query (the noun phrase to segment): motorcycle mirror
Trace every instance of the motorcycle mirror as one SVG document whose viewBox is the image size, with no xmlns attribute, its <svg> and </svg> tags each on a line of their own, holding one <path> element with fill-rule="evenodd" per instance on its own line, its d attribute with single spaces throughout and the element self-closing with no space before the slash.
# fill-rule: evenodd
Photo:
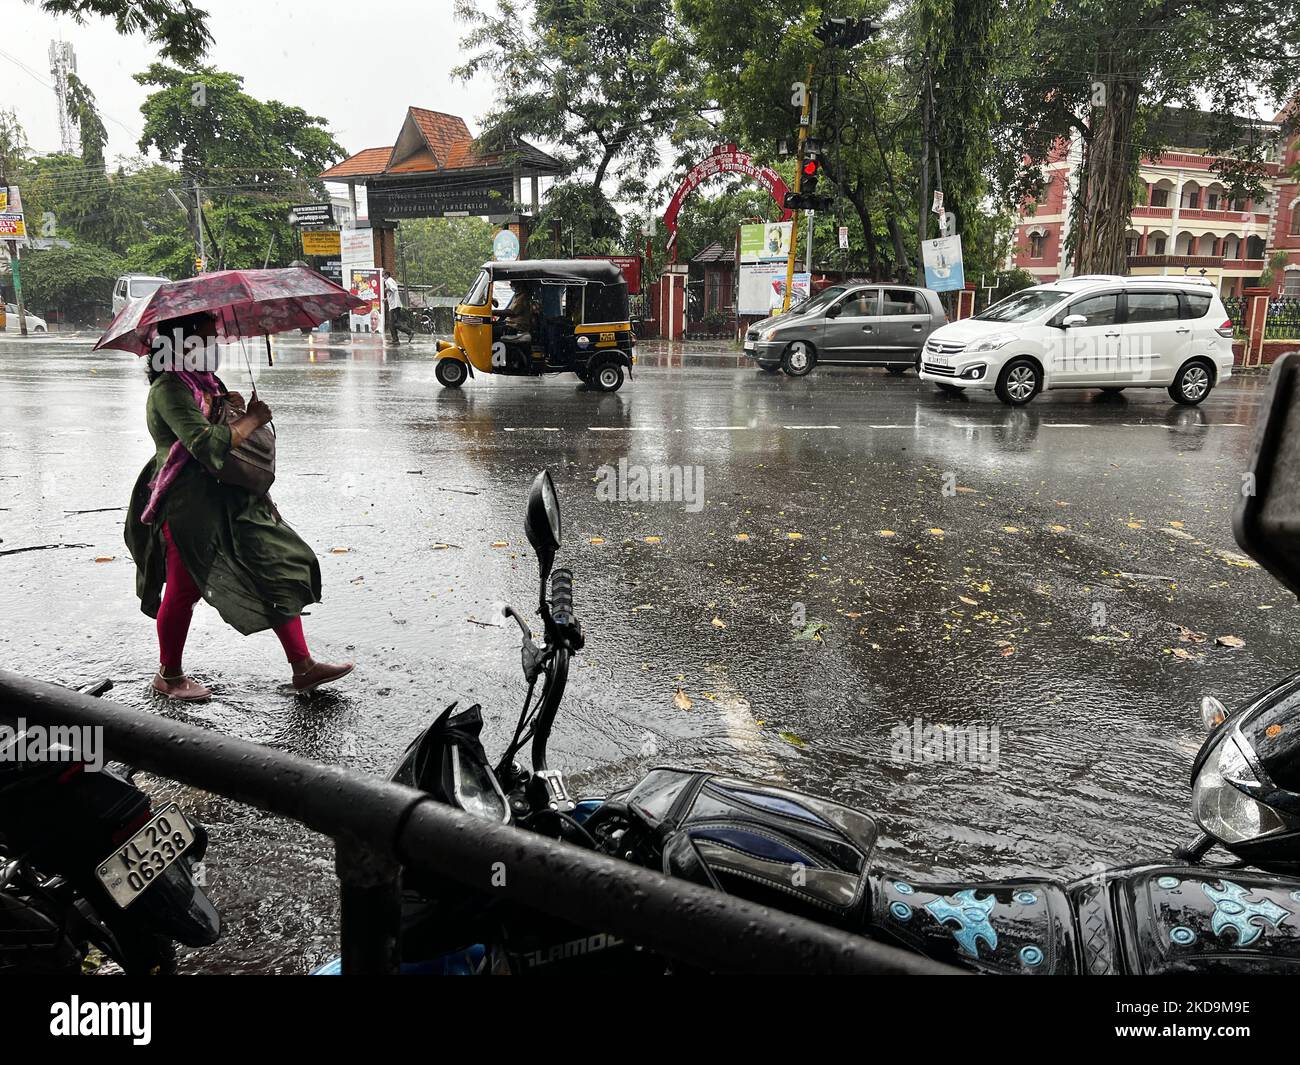
<svg viewBox="0 0 1300 1065">
<path fill-rule="evenodd" d="M 559 502 L 548 470 L 542 470 L 535 478 L 530 489 L 526 510 L 524 532 L 538 558 L 542 573 L 543 590 L 553 562 L 555 554 L 563 542 Z"/>
<path fill-rule="evenodd" d="M 1252 460 L 1243 478 L 1241 496 L 1233 517 L 1234 535 L 1240 547 L 1294 594 L 1300 595 L 1300 352 L 1288 352 L 1274 363 L 1270 379 L 1270 390 L 1259 426 Z"/>
</svg>

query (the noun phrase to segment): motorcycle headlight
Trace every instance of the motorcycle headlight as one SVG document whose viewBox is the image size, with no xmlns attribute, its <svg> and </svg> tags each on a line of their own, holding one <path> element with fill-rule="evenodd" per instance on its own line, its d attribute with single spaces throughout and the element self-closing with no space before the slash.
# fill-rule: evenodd
<svg viewBox="0 0 1300 1065">
<path fill-rule="evenodd" d="M 1235 730 L 1223 736 L 1205 760 L 1193 788 L 1193 809 L 1196 820 L 1204 831 L 1226 844 L 1241 843 L 1269 835 L 1284 828 L 1283 822 L 1271 808 L 1248 795 L 1235 785 L 1258 788 L 1260 784 L 1241 745 L 1245 742 Z"/>
<path fill-rule="evenodd" d="M 967 346 L 964 350 L 968 352 L 980 352 L 996 350 L 1015 339 L 1015 334 L 1005 333 L 982 338 Z"/>
</svg>

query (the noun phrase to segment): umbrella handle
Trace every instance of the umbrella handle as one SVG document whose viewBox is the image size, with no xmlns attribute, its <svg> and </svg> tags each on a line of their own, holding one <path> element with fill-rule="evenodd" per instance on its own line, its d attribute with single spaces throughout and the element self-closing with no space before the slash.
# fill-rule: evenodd
<svg viewBox="0 0 1300 1065">
<path fill-rule="evenodd" d="M 268 362 L 268 366 L 273 366 L 273 360 L 272 349 L 269 334 L 264 335 L 266 346 L 267 356 Z"/>
</svg>

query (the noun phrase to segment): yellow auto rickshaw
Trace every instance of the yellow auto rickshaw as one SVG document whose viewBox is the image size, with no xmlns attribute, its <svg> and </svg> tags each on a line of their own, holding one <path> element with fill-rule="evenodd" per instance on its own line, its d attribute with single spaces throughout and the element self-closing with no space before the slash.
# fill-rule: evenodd
<svg viewBox="0 0 1300 1065">
<path fill-rule="evenodd" d="M 477 373 L 527 376 L 571 372 L 593 388 L 609 393 L 618 390 L 636 362 L 636 346 L 629 315 L 627 285 L 621 269 L 605 260 L 524 260 L 485 263 L 462 302 L 456 307 L 453 342 L 438 341 L 436 377 L 445 388 L 457 388 Z"/>
</svg>

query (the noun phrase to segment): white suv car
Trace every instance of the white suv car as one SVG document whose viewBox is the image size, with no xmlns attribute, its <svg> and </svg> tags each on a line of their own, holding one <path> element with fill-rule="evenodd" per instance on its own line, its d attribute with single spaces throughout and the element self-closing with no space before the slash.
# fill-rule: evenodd
<svg viewBox="0 0 1300 1065">
<path fill-rule="evenodd" d="M 1021 290 L 977 315 L 936 329 L 927 339 L 920 360 L 920 377 L 946 390 L 992 389 L 1005 404 L 1024 405 L 1043 389 L 1096 388 L 1115 393 L 1130 387 L 1165 387 L 1175 402 L 1194 406 L 1204 400 L 1216 383 L 1232 375 L 1232 324 L 1213 284 L 1197 279 L 1159 277 L 1079 276 Z"/>
</svg>

